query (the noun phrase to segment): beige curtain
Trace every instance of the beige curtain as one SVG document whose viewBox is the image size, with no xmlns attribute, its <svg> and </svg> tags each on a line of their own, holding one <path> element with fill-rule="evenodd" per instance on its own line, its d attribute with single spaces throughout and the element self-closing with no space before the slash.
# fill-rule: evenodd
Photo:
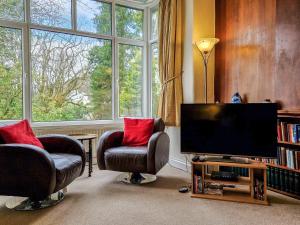
<svg viewBox="0 0 300 225">
<path fill-rule="evenodd" d="M 183 14 L 182 16 L 183 2 L 185 0 L 160 0 L 159 9 L 159 19 L 160 17 L 159 26 L 159 67 L 160 79 L 162 87 L 158 109 L 158 116 L 164 120 L 167 126 L 180 126 L 180 106 L 183 100 L 182 81 L 182 44 L 183 46 L 182 24 Z"/>
</svg>

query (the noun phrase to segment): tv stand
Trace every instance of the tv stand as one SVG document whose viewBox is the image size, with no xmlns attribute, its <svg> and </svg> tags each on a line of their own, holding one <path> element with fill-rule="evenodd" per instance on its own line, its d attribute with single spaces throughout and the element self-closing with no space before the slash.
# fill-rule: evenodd
<svg viewBox="0 0 300 225">
<path fill-rule="evenodd" d="M 267 205 L 269 204 L 267 196 L 267 185 L 266 180 L 267 176 L 266 171 L 267 167 L 266 164 L 250 160 L 248 163 L 238 163 L 218 162 L 204 161 L 192 162 L 192 193 L 191 197 L 198 198 L 202 198 L 218 200 L 229 201 L 258 204 Z M 223 179 L 219 180 L 212 177 L 212 171 L 219 171 L 219 167 L 228 167 L 249 168 L 249 176 L 239 176 L 237 180 Z"/>
<path fill-rule="evenodd" d="M 248 159 L 244 158 L 239 158 L 228 156 L 217 157 L 215 156 L 209 156 L 211 157 L 207 157 L 203 160 L 209 162 L 218 162 L 235 163 L 244 164 L 248 164 L 250 163 Z"/>
</svg>

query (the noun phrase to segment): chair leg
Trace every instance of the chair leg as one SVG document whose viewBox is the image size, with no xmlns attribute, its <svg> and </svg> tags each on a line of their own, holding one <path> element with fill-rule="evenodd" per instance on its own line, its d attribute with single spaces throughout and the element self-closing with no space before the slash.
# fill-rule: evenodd
<svg viewBox="0 0 300 225">
<path fill-rule="evenodd" d="M 39 209 L 41 209 L 56 205 L 61 202 L 64 198 L 64 194 L 63 191 L 59 191 L 47 197 L 46 199 L 38 201 L 36 200 L 32 200 L 31 198 L 17 197 L 13 197 L 6 202 L 5 204 L 7 208 L 12 209 L 19 211 L 31 211 Z"/>
<path fill-rule="evenodd" d="M 134 184 L 143 184 L 150 183 L 156 181 L 157 177 L 155 175 L 140 173 L 123 173 L 118 176 L 117 180 L 125 183 Z"/>
</svg>

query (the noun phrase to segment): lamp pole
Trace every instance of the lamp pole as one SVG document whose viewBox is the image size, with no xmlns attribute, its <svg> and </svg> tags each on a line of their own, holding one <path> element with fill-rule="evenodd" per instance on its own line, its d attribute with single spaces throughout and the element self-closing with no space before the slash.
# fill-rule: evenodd
<svg viewBox="0 0 300 225">
<path fill-rule="evenodd" d="M 204 67 L 204 88 L 205 104 L 209 103 L 208 102 L 207 85 L 208 82 L 207 81 L 207 69 L 208 61 L 210 54 L 210 52 L 206 51 L 202 52 L 201 50 L 200 52 L 203 59 Z"/>
<path fill-rule="evenodd" d="M 208 71 L 208 60 L 213 49 L 216 43 L 217 44 L 219 41 L 219 39 L 215 38 L 201 38 L 200 40 L 195 43 L 202 57 L 204 64 L 204 88 L 205 104 L 209 103 L 208 102 L 208 95 L 207 91 L 208 87 L 207 75 Z"/>
</svg>

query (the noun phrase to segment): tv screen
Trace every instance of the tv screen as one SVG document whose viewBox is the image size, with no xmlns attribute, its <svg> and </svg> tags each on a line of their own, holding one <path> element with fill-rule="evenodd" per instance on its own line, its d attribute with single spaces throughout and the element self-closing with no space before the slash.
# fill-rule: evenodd
<svg viewBox="0 0 300 225">
<path fill-rule="evenodd" d="M 238 156 L 261 157 L 272 158 L 277 157 L 277 104 L 269 103 L 260 103 L 256 104 L 181 104 L 181 153 L 197 153 L 219 155 Z"/>
</svg>

